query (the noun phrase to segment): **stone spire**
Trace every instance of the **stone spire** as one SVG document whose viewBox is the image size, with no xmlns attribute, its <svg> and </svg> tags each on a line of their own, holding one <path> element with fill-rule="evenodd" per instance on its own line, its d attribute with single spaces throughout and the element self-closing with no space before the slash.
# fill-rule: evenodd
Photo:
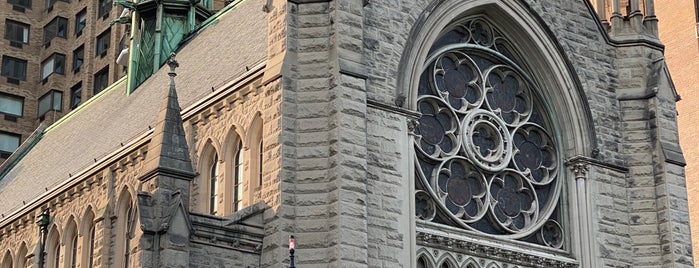
<svg viewBox="0 0 699 268">
<path fill-rule="evenodd" d="M 149 144 L 144 169 L 145 173 L 141 176 L 140 180 L 147 180 L 158 174 L 190 180 L 195 176 L 192 168 L 181 115 L 181 109 L 178 103 L 178 99 L 174 79 L 176 75 L 175 70 L 179 65 L 175 58 L 175 53 L 172 53 L 166 63 L 170 66 L 170 87 L 167 95 L 163 100 L 151 141 Z"/>
</svg>

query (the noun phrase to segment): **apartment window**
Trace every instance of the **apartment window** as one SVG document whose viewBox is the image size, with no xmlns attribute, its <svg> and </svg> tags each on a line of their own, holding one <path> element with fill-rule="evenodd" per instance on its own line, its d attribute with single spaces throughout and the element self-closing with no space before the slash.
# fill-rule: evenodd
<svg viewBox="0 0 699 268">
<path fill-rule="evenodd" d="M 104 57 L 107 53 L 110 43 L 110 37 L 111 33 L 110 30 L 108 30 L 97 36 L 96 45 L 96 55 L 99 55 L 100 57 Z"/>
<path fill-rule="evenodd" d="M 99 0 L 98 12 L 98 16 L 103 18 L 107 18 L 110 11 L 111 11 L 112 5 L 112 1 L 110 0 Z"/>
<path fill-rule="evenodd" d="M 39 118 L 43 118 L 46 113 L 50 111 L 62 111 L 62 100 L 63 92 L 56 90 L 52 90 L 42 96 L 39 100 L 38 115 Z"/>
<path fill-rule="evenodd" d="M 56 37 L 60 37 L 65 38 L 67 37 L 68 29 L 68 19 L 61 17 L 56 17 L 44 27 L 44 45 L 46 46 L 50 45 L 51 40 Z"/>
<path fill-rule="evenodd" d="M 80 36 L 82 32 L 86 25 L 86 8 L 76 14 L 75 21 L 75 28 L 76 36 Z"/>
<path fill-rule="evenodd" d="M 2 70 L 0 72 L 1 75 L 7 77 L 11 79 L 22 80 L 26 80 L 26 75 L 27 61 L 25 60 L 15 58 L 7 56 L 3 56 L 2 66 Z M 17 83 L 19 81 L 12 81 Z"/>
<path fill-rule="evenodd" d="M 30 0 L 8 0 L 7 2 L 15 6 L 21 7 L 24 8 L 29 8 L 29 10 L 32 6 L 32 1 Z"/>
<path fill-rule="evenodd" d="M 45 0 L 46 5 L 46 9 L 48 13 L 49 12 L 52 11 L 54 6 L 57 1 L 58 0 Z M 63 2 L 69 2 L 69 0 L 60 0 Z"/>
<path fill-rule="evenodd" d="M 70 105 L 71 109 L 73 109 L 78 106 L 81 102 L 82 88 L 82 82 L 79 82 L 71 88 L 70 95 Z"/>
<path fill-rule="evenodd" d="M 24 98 L 22 97 L 4 93 L 0 93 L 0 112 L 7 115 L 18 116 L 23 116 L 23 110 Z"/>
<path fill-rule="evenodd" d="M 55 53 L 42 62 L 41 69 L 41 79 L 45 81 L 48 77 L 50 75 L 54 73 L 64 74 L 65 60 L 65 55 L 56 53 Z"/>
<path fill-rule="evenodd" d="M 84 59 L 84 46 L 82 45 L 73 51 L 73 71 L 76 72 L 80 71 L 80 67 L 83 65 Z"/>
<path fill-rule="evenodd" d="M 19 146 L 20 144 L 21 135 L 13 133 L 8 132 L 0 131 L 0 157 L 5 158 L 9 157 Z"/>
<path fill-rule="evenodd" d="M 5 29 L 5 38 L 11 41 L 10 45 L 21 48 L 23 44 L 27 44 L 29 41 L 29 34 L 30 26 L 27 24 L 7 19 L 6 18 Z"/>
<path fill-rule="evenodd" d="M 109 71 L 108 67 L 105 67 L 104 69 L 95 74 L 94 79 L 94 89 L 93 91 L 95 96 L 97 94 L 106 88 L 109 84 L 108 79 L 108 75 Z"/>
</svg>

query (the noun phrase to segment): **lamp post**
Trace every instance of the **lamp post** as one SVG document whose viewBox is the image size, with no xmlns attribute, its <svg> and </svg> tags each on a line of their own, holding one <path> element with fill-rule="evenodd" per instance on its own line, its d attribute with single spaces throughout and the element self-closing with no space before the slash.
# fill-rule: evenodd
<svg viewBox="0 0 699 268">
<path fill-rule="evenodd" d="M 40 229 L 40 236 L 38 260 L 38 267 L 44 267 L 44 252 L 46 239 L 48 228 L 50 221 L 50 216 L 49 212 L 45 209 L 37 218 L 37 222 L 36 222 Z"/>
<path fill-rule="evenodd" d="M 290 263 L 289 268 L 295 268 L 294 260 L 295 246 L 296 240 L 295 242 L 295 237 L 292 235 L 290 235 L 289 238 L 289 249 Z"/>
</svg>

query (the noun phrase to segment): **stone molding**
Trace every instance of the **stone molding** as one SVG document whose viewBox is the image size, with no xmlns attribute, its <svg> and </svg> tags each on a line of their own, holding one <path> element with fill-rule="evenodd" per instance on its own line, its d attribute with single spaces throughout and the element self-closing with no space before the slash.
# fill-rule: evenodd
<svg viewBox="0 0 699 268">
<path fill-rule="evenodd" d="M 469 256 L 481 257 L 490 260 L 496 260 L 511 264 L 536 267 L 578 267 L 578 263 L 572 259 L 552 256 L 545 256 L 537 252 L 529 250 L 516 250 L 494 244 L 479 243 L 476 241 L 467 241 L 451 236 L 436 234 L 417 230 L 416 239 L 418 245 L 434 249 L 439 249 L 462 254 Z"/>
</svg>

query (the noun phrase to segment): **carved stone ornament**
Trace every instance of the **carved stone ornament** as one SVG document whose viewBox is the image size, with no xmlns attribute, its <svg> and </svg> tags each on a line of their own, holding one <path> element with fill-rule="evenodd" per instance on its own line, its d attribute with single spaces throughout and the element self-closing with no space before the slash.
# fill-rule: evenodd
<svg viewBox="0 0 699 268">
<path fill-rule="evenodd" d="M 454 267 L 472 267 L 476 268 L 485 267 L 506 267 L 510 268 L 515 267 L 578 267 L 577 263 L 571 259 L 539 255 L 506 249 L 496 246 L 490 246 L 479 243 L 463 241 L 450 237 L 444 237 L 422 232 L 418 232 L 416 241 L 418 241 L 418 262 L 429 263 L 434 264 L 430 267 L 440 267 L 436 261 L 448 259 L 456 263 L 449 263 Z M 420 252 L 429 252 L 432 254 L 420 254 Z"/>
<path fill-rule="evenodd" d="M 450 25 L 432 47 L 419 82 L 416 107 L 421 116 L 409 129 L 414 135 L 416 178 L 416 215 L 419 220 L 450 225 L 490 236 L 523 241 L 560 249 L 564 247 L 566 234 L 559 218 L 559 201 L 563 180 L 559 178 L 560 154 L 546 111 L 538 98 L 536 85 L 518 63 L 520 59 L 513 51 L 510 42 L 483 18 L 473 18 Z"/>
</svg>

